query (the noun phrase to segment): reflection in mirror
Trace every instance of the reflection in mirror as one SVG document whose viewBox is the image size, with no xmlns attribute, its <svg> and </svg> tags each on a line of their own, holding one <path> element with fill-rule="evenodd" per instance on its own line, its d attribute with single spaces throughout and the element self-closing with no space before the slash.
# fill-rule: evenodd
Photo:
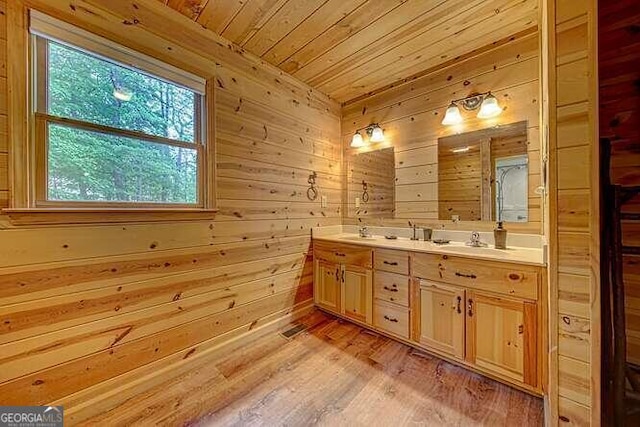
<svg viewBox="0 0 640 427">
<path fill-rule="evenodd" d="M 395 161 L 393 147 L 379 150 L 355 154 L 349 157 L 348 178 L 348 214 L 352 217 L 385 218 L 392 218 L 394 214 Z"/>
<path fill-rule="evenodd" d="M 438 142 L 438 203 L 439 219 L 444 220 L 458 219 L 465 221 L 482 220 L 520 222 L 528 222 L 528 188 L 529 170 L 527 150 L 527 122 L 519 122 L 513 124 L 441 138 Z"/>
<path fill-rule="evenodd" d="M 526 154 L 512 157 L 498 158 L 494 159 L 495 169 L 494 173 L 495 181 L 494 185 L 495 193 L 495 219 L 499 221 L 520 222 L 526 222 L 528 217 L 528 200 L 527 196 L 528 186 L 528 159 Z"/>
</svg>

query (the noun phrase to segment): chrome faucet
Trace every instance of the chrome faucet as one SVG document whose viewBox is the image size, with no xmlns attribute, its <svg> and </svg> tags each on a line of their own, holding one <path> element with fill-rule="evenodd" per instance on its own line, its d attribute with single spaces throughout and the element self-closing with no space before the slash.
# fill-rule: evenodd
<svg viewBox="0 0 640 427">
<path fill-rule="evenodd" d="M 371 236 L 371 234 L 368 229 L 366 225 L 364 225 L 359 227 L 359 237 L 364 238 L 372 237 Z"/>
<path fill-rule="evenodd" d="M 474 230 L 471 234 L 470 239 L 471 240 L 466 243 L 467 246 L 476 247 L 484 247 L 488 246 L 488 244 L 483 242 L 481 242 L 479 232 L 475 231 Z"/>
</svg>

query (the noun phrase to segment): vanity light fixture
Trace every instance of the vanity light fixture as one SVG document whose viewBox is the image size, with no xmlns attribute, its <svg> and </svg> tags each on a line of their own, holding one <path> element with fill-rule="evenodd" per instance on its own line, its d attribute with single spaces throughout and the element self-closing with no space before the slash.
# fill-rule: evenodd
<svg viewBox="0 0 640 427">
<path fill-rule="evenodd" d="M 352 138 L 350 146 L 353 148 L 360 148 L 365 146 L 365 142 L 363 137 L 360 131 L 363 130 L 365 131 L 369 138 L 369 142 L 373 143 L 377 143 L 384 142 L 385 138 L 383 129 L 377 123 L 373 123 L 364 128 L 357 129 L 354 134 Z"/>
<path fill-rule="evenodd" d="M 483 119 L 493 118 L 501 114 L 502 109 L 499 105 L 498 100 L 489 92 L 479 94 L 473 94 L 467 97 L 456 100 L 453 100 L 446 110 L 445 116 L 442 121 L 442 125 L 455 125 L 463 122 L 463 118 L 460 112 L 459 106 L 460 106 L 467 111 L 479 110 L 477 117 Z"/>
</svg>

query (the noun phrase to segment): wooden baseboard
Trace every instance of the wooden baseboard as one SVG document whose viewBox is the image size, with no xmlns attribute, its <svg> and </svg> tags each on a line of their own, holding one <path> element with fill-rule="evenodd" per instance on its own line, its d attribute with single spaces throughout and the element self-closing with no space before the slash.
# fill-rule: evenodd
<svg viewBox="0 0 640 427">
<path fill-rule="evenodd" d="M 50 403 L 50 405 L 63 405 L 65 412 L 65 420 L 71 424 L 77 424 L 92 417 L 110 410 L 159 384 L 174 378 L 205 364 L 210 363 L 223 354 L 227 354 L 255 339 L 275 332 L 315 311 L 313 301 L 309 300 L 295 306 L 277 312 L 216 337 L 210 339 L 199 344 L 196 351 L 186 359 L 182 351 L 88 388 Z"/>
</svg>

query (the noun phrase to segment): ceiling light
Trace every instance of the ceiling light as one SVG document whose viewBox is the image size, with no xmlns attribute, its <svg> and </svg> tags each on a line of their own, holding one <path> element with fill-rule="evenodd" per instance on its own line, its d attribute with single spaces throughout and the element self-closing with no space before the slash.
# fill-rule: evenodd
<svg viewBox="0 0 640 427">
<path fill-rule="evenodd" d="M 374 143 L 384 142 L 384 133 L 382 129 L 378 124 L 371 125 L 370 141 Z"/>
<path fill-rule="evenodd" d="M 453 101 L 449 106 L 446 111 L 445 116 L 442 121 L 442 125 L 454 125 L 462 123 L 463 119 L 461 115 L 460 111 L 457 105 Z"/>
<path fill-rule="evenodd" d="M 482 103 L 479 111 L 477 115 L 478 118 L 485 119 L 496 117 L 502 113 L 502 108 L 499 106 L 498 101 L 490 92 L 484 99 Z"/>
<path fill-rule="evenodd" d="M 350 146 L 353 148 L 360 148 L 364 146 L 365 145 L 364 140 L 361 133 L 358 131 L 356 131 L 353 136 L 351 142 Z"/>
<path fill-rule="evenodd" d="M 130 101 L 132 97 L 132 93 L 130 90 L 123 88 L 115 88 L 113 92 L 113 96 L 117 99 L 121 101 L 126 102 Z"/>
</svg>

